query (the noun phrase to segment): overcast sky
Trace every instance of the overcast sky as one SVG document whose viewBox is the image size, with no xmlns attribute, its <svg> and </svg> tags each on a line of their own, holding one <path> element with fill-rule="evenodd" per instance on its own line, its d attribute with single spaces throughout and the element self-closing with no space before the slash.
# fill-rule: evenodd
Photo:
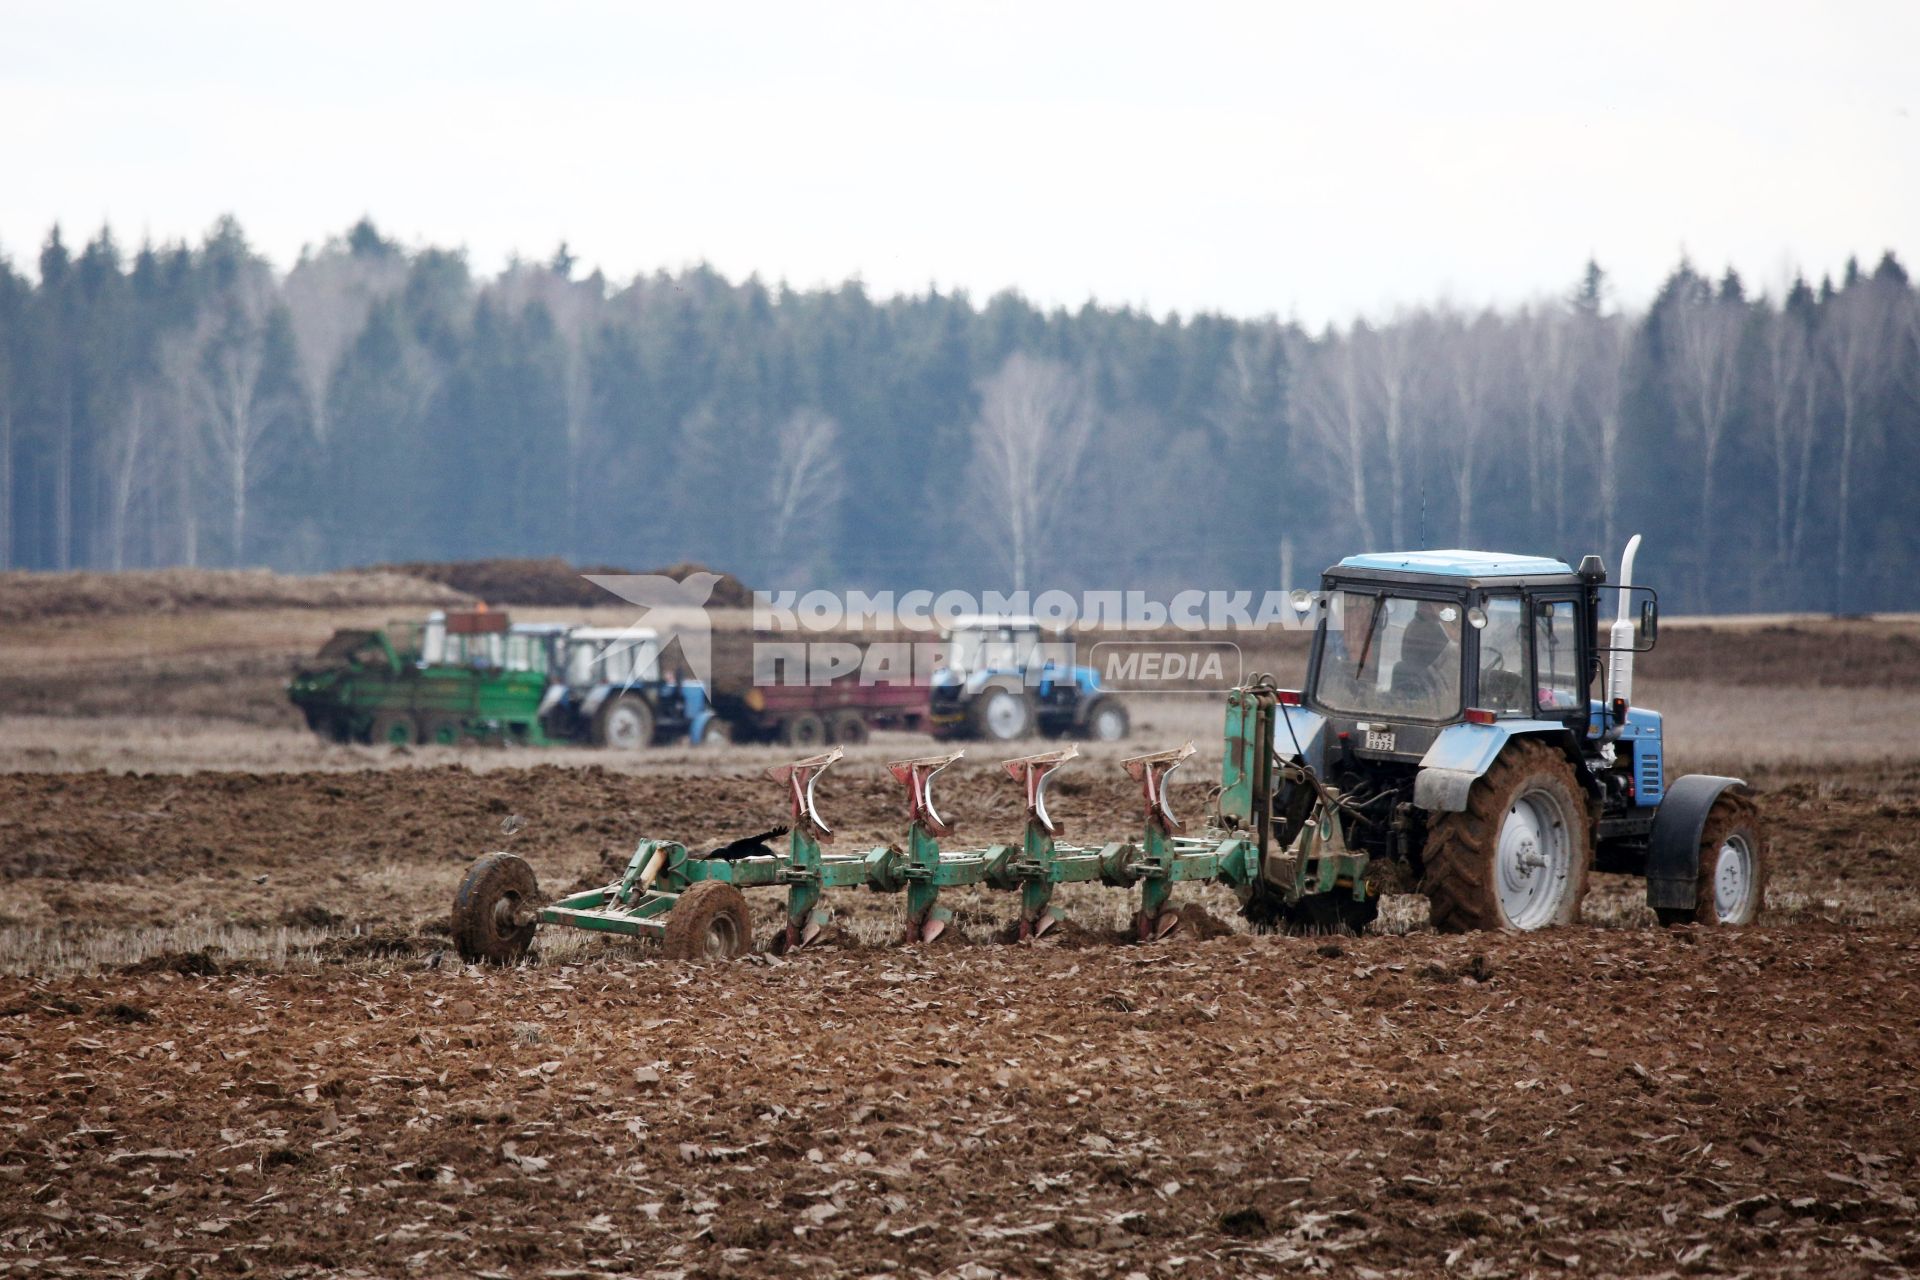
<svg viewBox="0 0 1920 1280">
<path fill-rule="evenodd" d="M 194 236 L 229 210 L 279 266 L 366 214 L 405 242 L 463 246 L 486 272 L 515 252 L 545 259 L 560 240 L 614 278 L 706 260 L 728 274 L 811 285 L 858 275 L 878 294 L 962 286 L 981 299 L 1009 285 L 1046 304 L 1115 303 L 1326 321 L 1444 296 L 1463 304 L 1518 301 L 1567 287 L 1591 253 L 1611 271 L 1627 304 L 1641 303 L 1684 251 L 1713 272 L 1732 262 L 1756 287 L 1776 285 L 1795 265 L 1816 276 L 1888 248 L 1920 261 L 1920 3 L 1200 5 L 677 3 L 672 5 L 0 2 L 0 250 L 27 267 L 55 220 L 77 242 L 108 221 L 123 243 Z"/>
</svg>

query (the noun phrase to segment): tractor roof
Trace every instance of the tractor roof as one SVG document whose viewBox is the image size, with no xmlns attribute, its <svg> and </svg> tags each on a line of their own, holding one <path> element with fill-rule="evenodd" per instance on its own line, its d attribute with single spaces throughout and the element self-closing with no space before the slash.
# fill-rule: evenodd
<svg viewBox="0 0 1920 1280">
<path fill-rule="evenodd" d="M 1346 557 L 1333 570 L 1355 570 L 1367 573 L 1384 573 L 1476 579 L 1497 578 L 1539 578 L 1574 574 L 1574 569 L 1564 562 L 1546 557 L 1454 549 L 1424 551 L 1371 553 Z"/>
<path fill-rule="evenodd" d="M 996 615 L 962 614 L 953 617 L 950 621 L 951 629 L 955 631 L 998 629 L 1026 630 L 1037 629 L 1039 624 L 1035 617 L 1028 615 Z"/>
<path fill-rule="evenodd" d="M 627 641 L 637 645 L 658 640 L 658 631 L 651 628 L 580 627 L 570 630 L 569 639 L 596 642 Z"/>
</svg>

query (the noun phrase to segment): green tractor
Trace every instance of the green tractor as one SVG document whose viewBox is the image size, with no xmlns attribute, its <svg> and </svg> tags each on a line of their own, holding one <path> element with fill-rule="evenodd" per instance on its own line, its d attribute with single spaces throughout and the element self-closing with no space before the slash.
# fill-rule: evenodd
<svg viewBox="0 0 1920 1280">
<path fill-rule="evenodd" d="M 659 742 L 720 740 L 719 722 L 700 682 L 662 678 L 658 635 L 651 630 L 574 627 L 545 623 L 514 625 L 501 610 L 435 614 L 424 623 L 394 623 L 383 629 L 339 630 L 289 684 L 289 696 L 314 731 L 334 740 L 390 745 L 452 745 L 471 740 L 533 745 L 575 741 L 618 750 L 639 750 Z"/>
</svg>

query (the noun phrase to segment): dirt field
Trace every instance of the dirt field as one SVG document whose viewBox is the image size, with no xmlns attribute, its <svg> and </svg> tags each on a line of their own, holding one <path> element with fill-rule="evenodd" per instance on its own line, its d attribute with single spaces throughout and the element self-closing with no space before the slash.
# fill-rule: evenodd
<svg viewBox="0 0 1920 1280">
<path fill-rule="evenodd" d="M 1434 935 L 1419 897 L 1392 897 L 1377 932 L 1357 939 L 1272 938 L 1198 928 L 1150 948 L 1110 944 L 1127 895 L 1091 888 L 1062 898 L 1077 927 L 1060 944 L 998 945 L 1010 895 L 955 895 L 963 937 L 928 948 L 892 948 L 898 901 L 843 893 L 846 947 L 711 966 L 668 965 L 650 947 L 554 933 L 515 971 L 466 970 L 447 954 L 446 903 L 467 861 L 490 847 L 523 853 L 551 891 L 608 878 L 643 834 L 711 844 L 782 819 L 769 750 L 663 751 L 612 766 L 595 752 L 394 752 L 325 746 L 276 722 L 277 660 L 306 648 L 312 612 L 281 607 L 181 614 L 126 631 L 45 619 L 0 625 L 0 657 L 38 655 L 0 680 L 0 836 L 0 1274 L 1090 1276 L 1908 1274 L 1920 1269 L 1920 835 L 1920 664 L 1911 621 L 1669 629 L 1645 666 L 1641 700 L 1668 710 L 1681 768 L 1740 769 L 1757 784 L 1776 853 L 1766 927 L 1741 932 L 1655 929 L 1635 881 L 1599 876 L 1582 927 L 1519 937 Z M 900 838 L 901 799 L 880 761 L 929 744 L 879 738 L 821 784 L 822 804 L 848 849 Z M 1138 799 L 1105 747 L 1058 780 L 1053 809 L 1077 841 L 1136 832 Z M 1019 797 L 978 749 L 941 796 L 967 843 L 1016 833 Z M 1217 734 L 1217 708 L 1174 698 L 1144 708 L 1131 751 Z M 1174 807 L 1200 818 L 1216 754 L 1198 760 Z M 1226 895 L 1181 891 L 1236 927 Z M 110 689 L 77 708 L 45 687 Z M 779 911 L 776 895 L 757 894 L 763 937 Z M 49 627 L 70 627 L 65 655 L 41 647 Z"/>
</svg>

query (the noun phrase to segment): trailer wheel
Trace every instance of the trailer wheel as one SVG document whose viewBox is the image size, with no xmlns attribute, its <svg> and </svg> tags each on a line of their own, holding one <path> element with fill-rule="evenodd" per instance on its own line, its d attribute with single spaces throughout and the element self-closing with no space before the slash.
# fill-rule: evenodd
<svg viewBox="0 0 1920 1280">
<path fill-rule="evenodd" d="M 1130 730 L 1130 721 L 1124 705 L 1112 697 L 1102 697 L 1086 719 L 1086 734 L 1092 740 L 1106 742 L 1118 741 L 1125 738 Z"/>
<path fill-rule="evenodd" d="M 458 744 L 465 736 L 463 722 L 456 718 L 448 717 L 433 717 L 426 722 L 423 740 L 430 745 L 450 746 Z"/>
<path fill-rule="evenodd" d="M 1764 907 L 1769 854 L 1755 804 L 1745 796 L 1723 791 L 1710 810 L 1701 834 L 1696 903 L 1692 909 L 1656 908 L 1658 918 L 1663 925 L 1698 924 L 1738 926 L 1752 924 Z"/>
<path fill-rule="evenodd" d="M 495 852 L 484 855 L 472 865 L 456 892 L 452 914 L 452 932 L 459 955 L 469 963 L 512 964 L 524 956 L 531 944 L 537 924 L 531 913 L 540 901 L 535 873 L 523 859 L 509 853 Z"/>
<path fill-rule="evenodd" d="M 857 745 L 866 743 L 870 738 L 869 728 L 864 716 L 854 710 L 843 710 L 833 714 L 828 723 L 829 740 L 834 744 Z"/>
<path fill-rule="evenodd" d="M 373 745 L 401 746 L 415 744 L 419 739 L 418 725 L 410 714 L 403 712 L 384 711 L 374 715 L 369 733 L 369 742 Z"/>
<path fill-rule="evenodd" d="M 653 742 L 655 726 L 652 710 L 642 698 L 622 696 L 608 700 L 596 714 L 593 727 L 593 740 L 596 746 L 617 750 L 642 750 Z"/>
<path fill-rule="evenodd" d="M 1485 775 L 1473 783 L 1465 812 L 1439 814 L 1432 819 L 1425 850 L 1425 885 L 1435 927 L 1443 931 L 1492 930 L 1530 930 L 1577 921 L 1591 857 L 1587 810 L 1572 769 L 1561 752 L 1537 740 L 1519 739 L 1509 743 Z"/>
<path fill-rule="evenodd" d="M 663 942 L 663 954 L 670 959 L 684 960 L 737 958 L 751 950 L 750 918 L 745 897 L 736 887 L 722 881 L 704 880 L 695 883 L 681 894 L 668 914 Z"/>
<path fill-rule="evenodd" d="M 811 748 L 823 745 L 827 740 L 827 731 L 825 723 L 820 716 L 810 712 L 801 712 L 783 719 L 779 732 L 781 742 L 786 745 L 803 748 Z"/>
<path fill-rule="evenodd" d="M 1032 737 L 1037 717 L 1032 698 L 1024 691 L 997 686 L 984 689 L 970 707 L 975 736 L 991 741 L 1011 741 Z"/>
</svg>

